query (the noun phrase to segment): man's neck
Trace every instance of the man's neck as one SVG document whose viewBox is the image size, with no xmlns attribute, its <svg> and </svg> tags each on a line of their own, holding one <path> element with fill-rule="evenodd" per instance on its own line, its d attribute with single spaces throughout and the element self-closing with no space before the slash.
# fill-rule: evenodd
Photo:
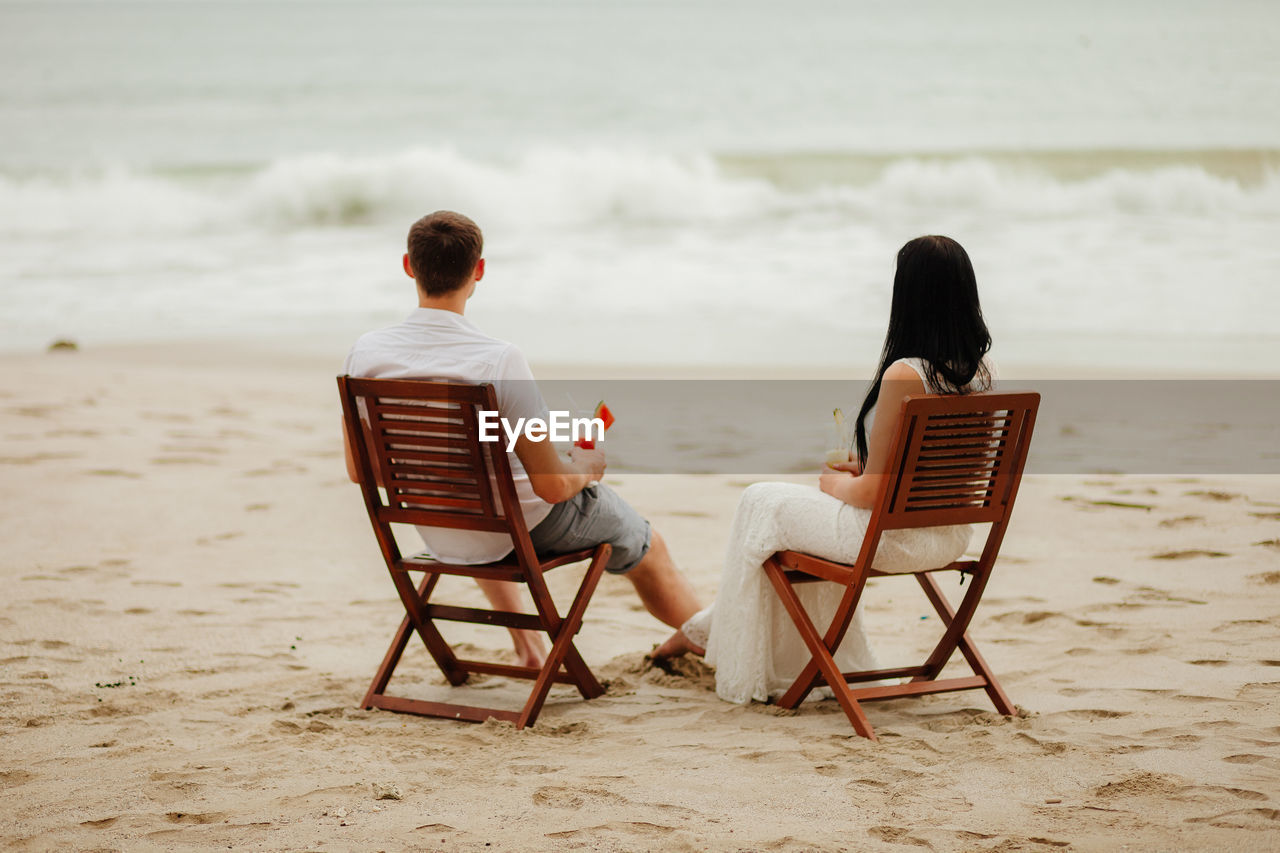
<svg viewBox="0 0 1280 853">
<path fill-rule="evenodd" d="M 419 291 L 418 307 L 440 310 L 450 311 L 464 316 L 467 299 L 466 288 L 443 296 L 428 296 Z"/>
</svg>

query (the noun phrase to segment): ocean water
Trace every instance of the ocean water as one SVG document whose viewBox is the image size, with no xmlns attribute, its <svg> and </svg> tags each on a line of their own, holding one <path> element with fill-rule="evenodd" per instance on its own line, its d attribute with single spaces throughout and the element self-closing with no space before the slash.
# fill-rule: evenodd
<svg viewBox="0 0 1280 853">
<path fill-rule="evenodd" d="M 415 295 L 398 266 L 406 227 L 422 213 L 446 207 L 469 213 L 485 228 L 489 271 L 469 311 L 483 328 L 519 342 L 534 362 L 870 367 L 884 335 L 896 248 L 919 233 L 950 234 L 971 252 L 1001 365 L 1275 374 L 1280 363 L 1280 110 L 1280 6 L 1267 2 L 1083 2 L 1048 10 L 1024 3 L 644 2 L 589 0 L 426 2 L 58 2 L 0 3 L 0 349 L 39 349 L 58 337 L 92 344 L 198 338 L 284 339 L 332 346 L 408 313 Z"/>
</svg>

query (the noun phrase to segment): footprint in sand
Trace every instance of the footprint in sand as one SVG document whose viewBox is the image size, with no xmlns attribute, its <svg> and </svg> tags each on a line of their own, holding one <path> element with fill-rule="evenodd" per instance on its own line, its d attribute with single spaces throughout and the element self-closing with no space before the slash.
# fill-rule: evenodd
<svg viewBox="0 0 1280 853">
<path fill-rule="evenodd" d="M 20 456 L 6 456 L 0 457 L 0 464 L 15 465 L 34 465 L 42 462 L 66 459 L 80 458 L 85 455 L 81 453 L 72 453 L 43 452 Z"/>
<path fill-rule="evenodd" d="M 200 537 L 195 540 L 195 544 L 202 546 L 207 546 L 217 542 L 221 542 L 243 537 L 245 534 L 241 531 L 231 531 L 217 534 L 211 537 Z"/>
<path fill-rule="evenodd" d="M 555 808 L 578 809 L 585 803 L 584 798 L 571 789 L 560 787 L 542 787 L 533 792 L 532 800 L 535 805 Z"/>
<path fill-rule="evenodd" d="M 1063 743 L 1058 740 L 1042 740 L 1029 735 L 1023 731 L 1019 731 L 1019 733 L 1014 735 L 1014 740 L 1020 740 L 1021 743 L 1029 744 L 1048 756 L 1058 756 L 1068 750 L 1068 744 Z"/>
<path fill-rule="evenodd" d="M 871 826 L 867 831 L 868 835 L 878 840 L 894 844 L 929 847 L 934 846 L 924 839 L 913 835 L 913 829 L 906 827 L 900 827 L 888 825 Z"/>
<path fill-rule="evenodd" d="M 1051 611 L 1013 611 L 993 616 L 992 620 L 997 622 L 1024 625 L 1036 624 L 1052 618 L 1065 618 L 1064 614 Z"/>
<path fill-rule="evenodd" d="M 1243 498 L 1243 495 L 1221 491 L 1211 490 L 1193 490 L 1184 492 L 1185 495 L 1199 497 L 1207 501 L 1220 502 L 1228 502 Z"/>
<path fill-rule="evenodd" d="M 1229 553 L 1213 550 L 1201 549 L 1189 549 L 1183 550 L 1164 552 L 1151 555 L 1150 559 L 1161 560 L 1175 560 L 1192 559 L 1201 557 L 1210 558 L 1219 558 L 1231 556 Z"/>
<path fill-rule="evenodd" d="M 557 766 L 538 764 L 511 764 L 508 768 L 512 773 L 520 775 L 544 775 L 558 772 L 564 769 L 564 766 Z"/>
<path fill-rule="evenodd" d="M 1273 700 L 1280 691 L 1280 682 L 1247 682 L 1237 692 L 1237 697 L 1249 700 L 1260 700 L 1264 701 Z"/>
<path fill-rule="evenodd" d="M 1269 624 L 1266 620 L 1256 619 L 1246 619 L 1242 620 L 1233 620 L 1217 625 L 1210 629 L 1210 633 L 1252 633 L 1256 631 L 1259 626 L 1266 626 Z"/>
<path fill-rule="evenodd" d="M 244 476 L 258 477 L 285 474 L 304 474 L 308 473 L 308 469 L 291 461 L 278 460 L 269 468 L 262 468 L 252 469 L 244 472 Z"/>
<path fill-rule="evenodd" d="M 149 464 L 158 466 L 175 465 L 214 465 L 218 464 L 216 460 L 198 456 L 191 456 L 166 456 L 154 457 L 149 460 Z"/>
<path fill-rule="evenodd" d="M 1129 712 L 1104 709 L 1077 709 L 1045 715 L 1047 717 L 1065 717 L 1069 719 L 1092 721 L 1112 719 L 1128 716 Z"/>
<path fill-rule="evenodd" d="M 600 837 L 607 835 L 620 836 L 629 843 L 622 849 L 635 848 L 634 840 L 638 838 L 657 838 L 666 836 L 676 831 L 675 827 L 661 825 L 640 821 L 615 821 L 598 825 L 560 832 L 546 833 L 544 837 L 554 839 L 570 839 L 580 835 L 591 840 L 593 847 L 598 846 Z"/>
<path fill-rule="evenodd" d="M 36 778 L 35 774 L 22 770 L 10 770 L 6 771 L 0 771 L 0 790 L 17 787 L 27 783 Z"/>
<path fill-rule="evenodd" d="M 1268 799 L 1267 795 L 1260 792 L 1247 789 L 1208 785 L 1196 786 L 1188 790 L 1202 792 L 1211 796 L 1216 795 L 1224 795 L 1236 799 L 1251 801 L 1263 801 Z"/>
<path fill-rule="evenodd" d="M 1206 823 L 1211 826 L 1221 828 L 1250 830 L 1274 833 L 1280 826 L 1280 809 L 1253 808 L 1234 810 L 1210 816 L 1186 819 L 1186 823 Z"/>
<path fill-rule="evenodd" d="M 138 414 L 140 418 L 146 420 L 179 423 L 191 423 L 193 419 L 190 414 L 174 412 L 151 412 L 145 411 Z"/>
<path fill-rule="evenodd" d="M 226 816 L 226 813 L 217 812 L 203 813 L 187 813 L 176 811 L 167 813 L 163 816 L 169 823 L 203 825 L 222 822 Z"/>
<path fill-rule="evenodd" d="M 193 453 L 200 454 L 220 455 L 227 453 L 224 448 L 214 445 L 194 445 L 180 443 L 176 444 L 162 444 L 159 449 L 165 453 L 184 454 L 189 454 Z"/>
<path fill-rule="evenodd" d="M 1113 508 L 1136 509 L 1150 511 L 1155 509 L 1154 505 L 1123 501 L 1109 500 L 1093 500 L 1070 495 L 1060 497 L 1060 500 L 1077 504 L 1082 509 L 1091 510 L 1095 508 Z"/>
</svg>

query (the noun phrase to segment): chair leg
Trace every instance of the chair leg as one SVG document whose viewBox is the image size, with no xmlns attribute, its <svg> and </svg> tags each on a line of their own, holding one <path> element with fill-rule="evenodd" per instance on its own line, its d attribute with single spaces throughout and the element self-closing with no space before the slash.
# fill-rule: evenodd
<svg viewBox="0 0 1280 853">
<path fill-rule="evenodd" d="M 850 690 L 832 656 L 832 652 L 823 642 L 781 567 L 771 558 L 764 565 L 764 569 L 805 642 L 813 655 L 812 662 L 823 675 L 857 734 L 873 741 L 877 740 L 868 719 Z M 846 595 L 842 604 L 847 603 L 850 596 Z M 845 614 L 837 613 L 837 619 Z"/>
<path fill-rule="evenodd" d="M 1016 714 L 1014 706 L 982 656 L 969 638 L 967 628 L 985 583 L 985 576 L 974 578 L 973 584 L 960 609 L 962 621 L 957 619 L 957 611 L 953 609 L 937 582 L 931 575 L 923 573 L 916 576 L 922 587 L 946 627 L 943 637 L 926 662 L 930 674 L 918 676 L 912 681 L 932 680 L 939 674 L 954 650 L 958 648 L 975 674 L 984 679 L 986 692 L 999 713 L 1009 716 Z"/>
<path fill-rule="evenodd" d="M 410 610 L 406 605 L 406 613 L 366 693 L 361 705 L 365 709 L 373 709 L 372 699 L 384 693 L 414 631 L 414 624 L 409 614 Z M 426 634 L 419 632 L 427 648 L 449 681 L 456 686 L 466 680 L 467 675 L 456 667 L 456 658 L 441 635 L 428 622 Z M 416 590 L 410 585 L 410 593 L 419 604 L 425 604 L 439 579 L 440 575 L 426 574 Z M 443 658 L 433 648 L 433 642 L 443 646 Z M 435 635 L 428 642 L 428 634 Z M 401 589 L 401 583 L 396 583 L 397 589 Z"/>
<path fill-rule="evenodd" d="M 408 643 L 412 630 L 411 623 L 407 615 L 402 620 L 398 629 L 368 689 L 360 706 L 366 710 L 373 709 L 372 698 L 384 693 L 391 677 Z"/>
<path fill-rule="evenodd" d="M 856 583 L 849 586 L 823 638 L 824 646 L 833 654 L 843 640 L 866 585 L 866 576 L 864 575 Z M 778 705 L 785 708 L 796 708 L 820 682 L 818 665 L 812 658 L 805 666 L 791 686 L 777 701 Z M 780 564 L 774 561 L 776 569 L 785 576 L 785 572 Z"/>
<path fill-rule="evenodd" d="M 469 674 L 458 665 L 458 660 L 451 647 L 429 618 L 423 615 L 422 608 L 428 601 L 440 576 L 429 573 L 425 575 L 421 584 L 415 589 L 407 573 L 393 573 L 393 578 L 404 602 L 407 617 L 413 624 L 425 647 L 452 686 L 457 686 L 466 682 Z"/>
<path fill-rule="evenodd" d="M 584 698 L 590 699 L 603 694 L 604 690 L 574 645 L 574 639 L 581 626 L 588 603 L 602 575 L 611 550 L 608 545 L 602 545 L 594 554 L 567 614 L 561 618 L 544 584 L 529 584 L 542 627 L 552 640 L 552 647 L 542 668 L 536 671 L 521 667 L 499 667 L 500 673 L 536 679 L 529 697 L 520 712 L 385 696 L 385 690 L 415 629 L 448 680 L 455 686 L 466 681 L 468 672 L 423 610 L 440 576 L 428 572 L 416 589 L 404 573 L 392 573 L 405 608 L 406 614 L 362 703 L 365 708 L 379 707 L 395 711 L 479 722 L 491 717 L 509 721 L 522 728 L 535 722 L 552 685 L 557 679 L 574 683 Z M 559 674 L 563 665 L 568 677 Z"/>
<path fill-rule="evenodd" d="M 552 647 L 516 724 L 517 730 L 534 724 L 562 662 L 576 681 L 579 690 L 585 698 L 589 699 L 602 694 L 604 689 L 583 661 L 573 642 L 579 629 L 590 599 L 603 573 L 609 550 L 602 549 L 592 558 L 577 594 L 565 616 L 560 620 L 557 630 L 547 632 L 553 639 Z M 539 612 L 545 611 L 544 618 L 555 615 L 555 605 L 548 595 Z"/>
</svg>

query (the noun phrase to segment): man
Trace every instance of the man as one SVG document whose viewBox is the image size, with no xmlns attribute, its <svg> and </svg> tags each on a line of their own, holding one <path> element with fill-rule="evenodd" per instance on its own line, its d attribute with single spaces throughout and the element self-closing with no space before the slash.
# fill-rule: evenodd
<svg viewBox="0 0 1280 853">
<path fill-rule="evenodd" d="M 410 229 L 403 269 L 417 284 L 418 308 L 402 323 L 361 336 L 347 358 L 344 372 L 353 376 L 380 378 L 418 378 L 495 383 L 500 418 L 514 424 L 518 418 L 547 418 L 548 412 L 524 357 L 514 345 L 486 336 L 464 317 L 466 305 L 485 273 L 482 232 L 472 220 L 456 212 L 438 211 L 417 221 Z M 521 433 L 508 458 L 532 543 L 539 553 L 556 554 L 609 542 L 614 550 L 605 570 L 630 579 L 649 613 L 676 629 L 700 609 L 690 584 L 674 564 L 663 538 L 608 486 L 599 483 L 607 466 L 603 450 L 570 448 L 567 460 L 550 441 L 536 441 Z M 440 561 L 480 564 L 500 559 L 512 549 L 506 534 L 419 527 L 428 551 Z M 522 611 L 520 585 L 502 581 L 476 580 L 496 609 Z M 523 665 L 540 666 L 546 653 L 541 633 L 511 630 L 517 656 Z M 347 471 L 353 482 L 359 482 L 349 436 L 345 436 Z"/>
</svg>

